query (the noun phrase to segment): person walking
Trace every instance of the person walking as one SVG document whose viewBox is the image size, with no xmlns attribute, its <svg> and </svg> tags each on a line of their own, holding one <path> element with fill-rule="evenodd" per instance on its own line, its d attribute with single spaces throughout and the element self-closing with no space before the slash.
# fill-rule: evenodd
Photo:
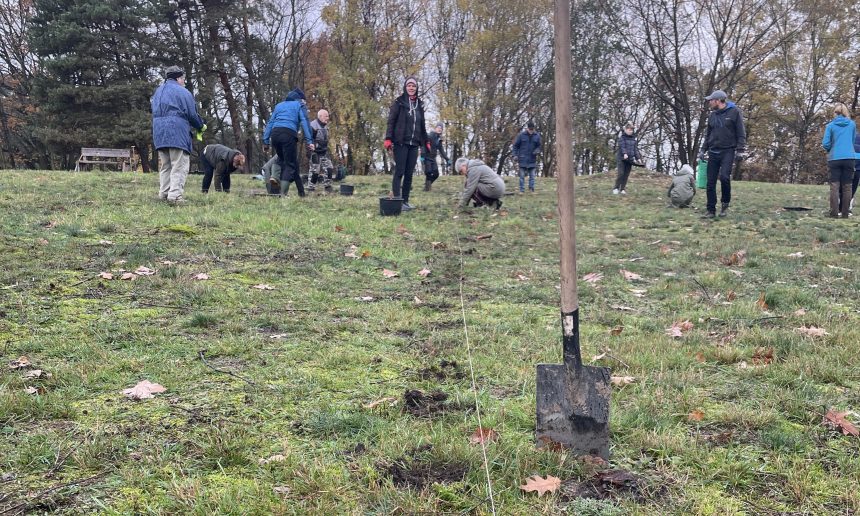
<svg viewBox="0 0 860 516">
<path fill-rule="evenodd" d="M 324 109 L 320 109 L 317 113 L 317 117 L 310 124 L 312 139 L 314 143 L 314 150 L 310 156 L 310 164 L 309 169 L 310 173 L 309 186 L 309 190 L 314 191 L 320 179 L 321 172 L 325 173 L 323 180 L 325 187 L 329 188 L 333 179 L 334 167 L 332 160 L 330 158 L 328 146 L 329 142 L 328 124 L 330 119 L 330 115 L 328 111 Z"/>
<path fill-rule="evenodd" d="M 295 181 L 299 196 L 305 197 L 304 187 L 298 168 L 298 131 L 301 129 L 309 151 L 314 151 L 314 146 L 306 108 L 304 104 L 305 94 L 300 88 L 296 88 L 287 95 L 284 101 L 277 104 L 265 128 L 263 136 L 263 145 L 273 145 L 278 157 L 280 168 L 280 178 L 273 175 L 269 177 L 269 183 L 272 190 L 281 189 L 283 195 L 287 193 L 290 181 Z M 284 187 L 280 188 L 282 182 L 287 182 Z"/>
<path fill-rule="evenodd" d="M 613 191 L 615 195 L 619 194 L 626 195 L 626 187 L 633 164 L 641 161 L 641 157 L 638 147 L 638 142 L 634 134 L 634 125 L 629 121 L 625 126 L 619 140 L 618 148 L 616 153 L 617 165 L 617 177 Z"/>
<path fill-rule="evenodd" d="M 424 191 L 431 191 L 432 184 L 440 175 L 436 158 L 438 154 L 445 162 L 448 167 L 450 164 L 450 160 L 445 152 L 442 137 L 443 125 L 440 121 L 429 134 L 429 149 L 424 152 L 424 161 L 423 159 L 425 178 L 425 184 Z"/>
<path fill-rule="evenodd" d="M 387 123 L 384 145 L 385 149 L 389 151 L 393 150 L 395 169 L 393 174 L 391 195 L 396 198 L 401 197 L 403 201 L 402 208 L 407 211 L 415 208 L 409 202 L 414 171 L 420 149 L 425 148 L 429 151 L 430 145 L 425 125 L 424 106 L 418 94 L 418 83 L 414 77 L 408 77 L 404 83 L 403 92 L 393 103 L 390 108 Z"/>
<path fill-rule="evenodd" d="M 535 122 L 529 121 L 523 131 L 519 133 L 514 142 L 512 147 L 513 153 L 513 157 L 517 164 L 519 172 L 519 189 L 520 193 L 525 193 L 525 183 L 524 179 L 527 174 L 529 178 L 528 184 L 530 192 L 535 192 L 535 177 L 537 160 L 536 159 L 537 155 L 541 150 L 541 139 L 540 134 L 535 131 Z"/>
<path fill-rule="evenodd" d="M 857 136 L 856 126 L 850 115 L 848 108 L 843 103 L 837 103 L 833 109 L 834 119 L 826 126 L 822 142 L 822 147 L 828 154 L 828 165 L 830 180 L 830 209 L 829 216 L 835 218 L 841 214 L 842 218 L 848 218 L 852 192 L 852 185 L 855 167 L 855 158 L 854 143 Z"/>
<path fill-rule="evenodd" d="M 704 99 L 709 103 L 710 112 L 707 122 L 704 144 L 698 155 L 699 160 L 707 159 L 707 187 L 706 192 L 707 200 L 705 218 L 714 218 L 716 214 L 716 184 L 718 178 L 721 185 L 721 208 L 719 217 L 727 216 L 731 200 L 731 179 L 732 169 L 735 161 L 742 161 L 746 156 L 746 135 L 742 113 L 735 103 L 728 100 L 726 93 L 718 89 Z"/>
<path fill-rule="evenodd" d="M 203 169 L 204 173 L 202 181 L 202 193 L 207 194 L 214 177 L 214 186 L 216 191 L 222 191 L 229 194 L 231 181 L 230 174 L 245 165 L 245 157 L 239 150 L 230 148 L 224 145 L 218 144 L 211 144 L 206 146 L 200 156 L 200 164 Z"/>
<path fill-rule="evenodd" d="M 164 83 L 157 88 L 151 99 L 153 142 L 160 162 L 159 171 L 160 186 L 159 191 L 159 199 L 175 204 L 184 202 L 184 188 L 190 168 L 190 156 L 192 149 L 191 129 L 195 129 L 200 136 L 206 127 L 196 108 L 194 96 L 185 87 L 186 81 L 184 71 L 177 66 L 171 66 L 166 69 Z"/>
<path fill-rule="evenodd" d="M 474 201 L 474 207 L 489 206 L 497 210 L 501 208 L 502 204 L 501 198 L 505 192 L 504 180 L 493 170 L 481 160 L 462 157 L 456 160 L 455 167 L 457 173 L 466 176 L 466 182 L 458 204 L 461 209 L 466 207 L 470 201 Z"/>
</svg>

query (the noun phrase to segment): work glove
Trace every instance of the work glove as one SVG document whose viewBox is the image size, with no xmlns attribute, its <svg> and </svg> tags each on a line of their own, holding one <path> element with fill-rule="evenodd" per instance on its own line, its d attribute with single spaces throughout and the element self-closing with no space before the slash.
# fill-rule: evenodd
<svg viewBox="0 0 860 516">
<path fill-rule="evenodd" d="M 425 145 L 427 152 L 430 152 L 431 150 L 431 144 L 428 140 Z"/>
<path fill-rule="evenodd" d="M 393 146 L 392 140 L 388 139 L 387 138 L 384 142 L 384 148 L 389 151 L 391 151 Z"/>
<path fill-rule="evenodd" d="M 201 142 L 203 141 L 203 135 L 207 128 L 207 124 L 204 124 L 200 129 L 196 131 L 196 139 Z"/>
<path fill-rule="evenodd" d="M 738 162 L 745 161 L 748 157 L 748 152 L 744 149 L 740 149 L 736 151 L 735 156 L 735 161 Z"/>
</svg>

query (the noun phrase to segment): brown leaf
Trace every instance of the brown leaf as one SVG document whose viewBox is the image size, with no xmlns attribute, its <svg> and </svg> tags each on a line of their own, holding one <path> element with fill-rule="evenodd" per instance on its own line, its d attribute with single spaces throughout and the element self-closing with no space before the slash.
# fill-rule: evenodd
<svg viewBox="0 0 860 516">
<path fill-rule="evenodd" d="M 280 495 L 285 496 L 289 494 L 290 490 L 291 489 L 287 486 L 276 486 L 272 488 L 272 489 L 274 493 Z"/>
<path fill-rule="evenodd" d="M 344 227 L 339 225 L 335 225 L 334 227 L 334 231 L 337 232 L 342 232 L 344 228 Z"/>
<path fill-rule="evenodd" d="M 589 283 L 595 284 L 596 283 L 603 279 L 603 275 L 602 273 L 598 273 L 594 272 L 596 273 L 592 273 L 586 274 L 583 278 L 583 280 Z"/>
<path fill-rule="evenodd" d="M 610 335 L 613 336 L 617 336 L 621 334 L 624 328 L 623 326 L 618 326 L 616 327 L 611 329 L 610 331 Z"/>
<path fill-rule="evenodd" d="M 108 272 L 102 272 L 99 274 L 99 278 L 107 280 L 111 280 L 115 277 L 114 276 L 112 273 Z"/>
<path fill-rule="evenodd" d="M 629 271 L 621 269 L 620 272 L 623 277 L 629 281 L 640 280 L 643 278 L 639 275 Z"/>
<path fill-rule="evenodd" d="M 360 258 L 361 258 L 365 259 L 370 257 L 371 256 L 371 252 L 368 250 L 363 250 L 360 256 Z"/>
<path fill-rule="evenodd" d="M 24 374 L 23 377 L 25 379 L 38 379 L 49 378 L 53 375 L 40 369 L 33 369 Z"/>
<path fill-rule="evenodd" d="M 252 288 L 260 290 L 274 290 L 274 287 L 271 286 L 267 284 L 259 284 L 251 287 Z"/>
<path fill-rule="evenodd" d="M 258 460 L 258 465 L 264 465 L 275 462 L 282 462 L 286 460 L 285 456 L 281 454 L 276 454 L 266 458 L 262 458 Z"/>
<path fill-rule="evenodd" d="M 48 223 L 44 224 L 44 227 L 47 229 L 52 229 L 58 225 L 60 223 L 57 221 L 49 221 Z"/>
<path fill-rule="evenodd" d="M 704 412 L 700 410 L 696 409 L 697 410 L 694 410 L 688 414 L 688 420 L 691 421 L 702 421 L 704 416 Z"/>
<path fill-rule="evenodd" d="M 8 368 L 14 370 L 29 368 L 32 364 L 28 357 L 22 355 L 16 360 L 10 361 L 8 364 Z"/>
<path fill-rule="evenodd" d="M 153 275 L 157 272 L 156 271 L 144 266 L 140 266 L 133 272 L 136 274 L 140 276 L 149 276 Z"/>
<path fill-rule="evenodd" d="M 39 238 L 37 241 L 37 243 L 44 246 L 49 244 L 49 242 L 48 240 L 43 238 Z"/>
<path fill-rule="evenodd" d="M 475 237 L 475 240 L 481 240 L 490 239 L 494 236 L 491 234 L 483 234 Z"/>
<path fill-rule="evenodd" d="M 391 406 L 396 405 L 399 400 L 395 397 L 385 397 L 363 405 L 364 408 L 368 409 L 372 409 L 382 404 L 387 404 Z"/>
<path fill-rule="evenodd" d="M 688 320 L 684 321 L 677 321 L 673 323 L 673 325 L 665 330 L 666 334 L 674 338 L 679 338 L 683 337 L 685 333 L 689 331 L 693 328 L 693 324 Z"/>
<path fill-rule="evenodd" d="M 559 478 L 549 475 L 545 479 L 537 475 L 528 478 L 524 485 L 519 486 L 521 490 L 528 492 L 537 492 L 540 497 L 547 492 L 553 493 L 560 487 L 561 481 Z"/>
<path fill-rule="evenodd" d="M 121 275 L 120 279 L 123 280 L 133 280 L 138 276 L 133 273 L 129 272 L 126 272 Z"/>
<path fill-rule="evenodd" d="M 612 385 L 623 386 L 634 383 L 636 381 L 635 377 L 629 376 L 611 376 L 610 380 Z"/>
<path fill-rule="evenodd" d="M 547 449 L 554 452 L 564 452 L 566 447 L 562 444 L 553 440 L 547 436 L 543 435 L 538 438 L 541 443 L 538 447 L 543 449 Z"/>
<path fill-rule="evenodd" d="M 673 249 L 667 245 L 661 245 L 659 249 L 662 255 L 667 255 L 673 252 Z"/>
<path fill-rule="evenodd" d="M 148 380 L 143 380 L 131 388 L 125 389 L 121 392 L 129 398 L 139 400 L 153 398 L 155 394 L 162 393 L 167 390 L 159 384 L 149 382 Z"/>
<path fill-rule="evenodd" d="M 418 275 L 425 278 L 431 274 L 431 270 L 426 268 L 422 268 L 418 273 Z"/>
<path fill-rule="evenodd" d="M 193 279 L 198 280 L 209 280 L 210 278 L 209 274 L 203 273 L 198 273 L 193 276 Z"/>
<path fill-rule="evenodd" d="M 490 428 L 484 428 L 478 427 L 469 438 L 470 444 L 479 444 L 483 443 L 494 442 L 498 440 L 499 434 L 494 429 Z"/>
<path fill-rule="evenodd" d="M 812 337 L 822 337 L 830 334 L 824 329 L 813 326 L 803 326 L 795 329 L 796 332 Z"/>
<path fill-rule="evenodd" d="M 766 302 L 765 294 L 766 293 L 762 292 L 759 297 L 759 298 L 756 303 L 756 304 L 760 309 L 764 310 L 768 310 L 770 308 L 769 307 Z"/>
<path fill-rule="evenodd" d="M 438 242 L 431 242 L 432 248 L 432 249 L 437 250 L 442 250 L 447 248 L 447 246 L 445 243 L 436 241 Z"/>
<path fill-rule="evenodd" d="M 356 245 L 351 245 L 349 251 L 344 254 L 345 257 L 349 257 L 351 258 L 358 259 L 359 258 L 356 253 L 358 249 Z"/>
<path fill-rule="evenodd" d="M 731 302 L 735 300 L 736 298 L 736 293 L 732 290 L 731 290 L 727 292 L 726 297 L 727 301 Z"/>
<path fill-rule="evenodd" d="M 398 272 L 387 269 L 383 269 L 382 273 L 384 277 L 389 278 L 393 278 L 399 276 Z"/>
<path fill-rule="evenodd" d="M 44 388 L 40 387 L 29 386 L 24 389 L 25 393 L 32 395 L 41 394 L 45 393 Z"/>
<path fill-rule="evenodd" d="M 524 274 L 518 274 L 517 273 L 516 278 L 518 281 L 528 281 L 529 279 L 528 277 L 523 275 Z"/>
<path fill-rule="evenodd" d="M 824 423 L 832 427 L 842 431 L 844 435 L 852 435 L 856 437 L 860 437 L 860 432 L 855 425 L 845 418 L 848 412 L 837 412 L 830 408 L 824 418 Z"/>
<path fill-rule="evenodd" d="M 398 233 L 402 235 L 408 235 L 410 234 L 404 224 L 401 224 L 394 230 Z"/>
<path fill-rule="evenodd" d="M 719 259 L 724 265 L 729 266 L 744 266 L 746 259 L 746 250 L 740 250 L 727 257 L 723 257 Z"/>
<path fill-rule="evenodd" d="M 769 347 L 767 348 L 757 348 L 754 353 L 752 359 L 753 364 L 758 365 L 768 365 L 774 361 L 774 347 Z"/>
<path fill-rule="evenodd" d="M 697 352 L 694 357 L 697 362 L 704 363 L 706 360 L 704 354 L 701 352 Z"/>
</svg>

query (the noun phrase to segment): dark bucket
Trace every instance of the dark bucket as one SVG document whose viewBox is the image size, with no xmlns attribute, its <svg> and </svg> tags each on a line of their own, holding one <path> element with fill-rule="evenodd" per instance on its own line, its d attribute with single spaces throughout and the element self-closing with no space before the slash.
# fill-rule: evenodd
<svg viewBox="0 0 860 516">
<path fill-rule="evenodd" d="M 389 197 L 380 197 L 380 214 L 383 216 L 393 216 L 400 215 L 402 210 L 403 200 L 401 197 L 387 198 Z"/>
<path fill-rule="evenodd" d="M 340 194 L 345 196 L 349 196 L 353 195 L 354 191 L 354 185 L 346 184 L 340 184 L 339 189 L 340 187 Z"/>
</svg>

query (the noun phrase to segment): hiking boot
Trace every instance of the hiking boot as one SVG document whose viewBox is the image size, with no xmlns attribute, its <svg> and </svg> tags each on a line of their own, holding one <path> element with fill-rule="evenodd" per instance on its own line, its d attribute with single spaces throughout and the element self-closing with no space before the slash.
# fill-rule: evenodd
<svg viewBox="0 0 860 516">
<path fill-rule="evenodd" d="M 729 208 L 729 204 L 727 203 L 723 203 L 722 202 L 721 207 L 719 214 L 720 217 L 725 217 L 728 213 Z"/>
<path fill-rule="evenodd" d="M 502 207 L 502 201 L 501 199 L 497 199 L 495 203 L 495 210 L 499 211 Z"/>
<path fill-rule="evenodd" d="M 167 203 L 172 206 L 177 206 L 186 204 L 187 202 L 184 198 L 180 197 L 179 198 L 173 199 L 167 199 Z"/>
<path fill-rule="evenodd" d="M 280 188 L 280 183 L 279 179 L 274 176 L 270 176 L 268 180 L 269 183 L 273 189 L 276 188 Z"/>
<path fill-rule="evenodd" d="M 702 216 L 703 219 L 711 219 L 715 218 L 716 215 L 715 212 L 709 211 Z"/>
<path fill-rule="evenodd" d="M 402 205 L 402 210 L 405 211 L 409 211 L 414 209 L 415 208 L 406 202 L 405 201 Z"/>
<path fill-rule="evenodd" d="M 621 191 L 617 188 L 616 188 L 611 192 L 615 195 L 618 195 L 620 192 Z"/>
<path fill-rule="evenodd" d="M 626 190 L 621 190 L 620 193 L 622 195 L 627 195 L 627 194 Z"/>
</svg>

